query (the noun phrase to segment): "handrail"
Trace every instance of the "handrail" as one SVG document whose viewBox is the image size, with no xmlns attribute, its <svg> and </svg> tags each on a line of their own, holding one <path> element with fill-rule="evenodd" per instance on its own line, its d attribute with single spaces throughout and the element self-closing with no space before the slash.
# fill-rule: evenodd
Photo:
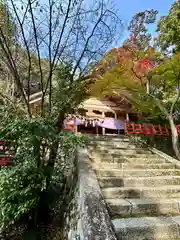
<svg viewBox="0 0 180 240">
<path fill-rule="evenodd" d="M 125 134 L 128 135 L 136 134 L 141 135 L 163 136 L 167 136 L 171 135 L 171 131 L 170 127 L 166 126 L 167 125 L 163 126 L 159 125 L 148 124 L 142 123 L 144 124 L 137 124 L 133 122 L 131 124 L 129 121 L 125 121 Z M 178 125 L 176 126 L 178 134 L 179 136 L 180 134 L 180 125 Z"/>
<path fill-rule="evenodd" d="M 0 150 L 0 166 L 6 166 L 10 164 L 12 162 L 13 158 L 11 154 L 6 148 L 6 141 L 2 139 L 0 141 L 0 147 L 4 147 L 1 149 Z"/>
</svg>

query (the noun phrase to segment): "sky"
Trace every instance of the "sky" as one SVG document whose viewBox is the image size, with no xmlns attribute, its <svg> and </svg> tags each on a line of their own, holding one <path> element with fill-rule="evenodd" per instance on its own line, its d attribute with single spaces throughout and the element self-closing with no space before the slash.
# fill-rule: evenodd
<svg viewBox="0 0 180 240">
<path fill-rule="evenodd" d="M 162 16 L 167 15 L 172 4 L 176 0 L 115 0 L 117 9 L 123 22 L 127 25 L 128 23 L 134 15 L 138 12 L 145 11 L 143 10 L 149 9 L 147 10 L 153 9 L 158 10 L 159 14 L 158 15 L 158 19 Z M 155 24 L 151 26 L 150 26 L 149 30 L 153 36 L 157 36 L 156 35 L 155 29 L 156 31 L 156 26 Z M 123 33 L 123 37 L 122 41 L 127 38 L 128 33 Z"/>
</svg>

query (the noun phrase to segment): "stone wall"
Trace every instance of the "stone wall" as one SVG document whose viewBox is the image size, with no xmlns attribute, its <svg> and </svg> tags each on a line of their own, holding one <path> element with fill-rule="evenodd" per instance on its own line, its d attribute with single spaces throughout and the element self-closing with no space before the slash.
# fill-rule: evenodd
<svg viewBox="0 0 180 240">
<path fill-rule="evenodd" d="M 69 205 L 69 213 L 66 217 L 66 227 L 68 230 L 68 240 L 114 240 L 116 239 L 114 231 L 112 227 L 108 212 L 95 174 L 91 167 L 91 162 L 90 162 L 87 149 L 79 148 L 77 152 L 76 158 L 77 162 L 77 179 L 74 196 Z"/>
<path fill-rule="evenodd" d="M 73 240 L 78 240 L 77 226 L 79 218 L 78 201 L 77 202 L 78 196 L 78 177 L 77 158 L 77 154 L 74 159 L 74 163 L 73 170 L 68 181 L 69 181 L 69 192 L 66 199 L 67 206 L 66 210 L 64 214 L 64 238 L 62 239 Z"/>
<path fill-rule="evenodd" d="M 151 136 L 145 135 L 147 136 L 140 135 L 142 136 L 129 136 L 130 139 L 134 139 L 135 141 L 135 143 L 137 143 L 141 140 L 145 145 L 150 145 L 150 146 L 155 148 L 163 152 L 172 157 L 176 158 L 172 145 L 172 140 L 171 136 L 166 137 L 164 136 Z"/>
</svg>

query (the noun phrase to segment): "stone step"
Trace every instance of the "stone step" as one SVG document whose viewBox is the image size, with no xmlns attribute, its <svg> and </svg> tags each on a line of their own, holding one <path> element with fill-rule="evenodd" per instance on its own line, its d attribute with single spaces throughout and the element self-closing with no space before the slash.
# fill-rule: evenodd
<svg viewBox="0 0 180 240">
<path fill-rule="evenodd" d="M 180 169 L 132 169 L 128 170 L 120 169 L 112 169 L 108 170 L 102 169 L 98 169 L 97 171 L 96 169 L 97 176 L 102 177 L 116 177 L 120 176 L 125 177 L 143 177 L 164 176 L 176 175 L 180 176 Z"/>
<path fill-rule="evenodd" d="M 102 136 L 101 134 L 101 136 L 93 135 L 88 135 L 88 137 L 90 140 L 99 142 L 103 141 L 107 141 L 110 142 L 108 141 L 116 142 L 120 142 L 118 141 L 122 142 L 120 141 L 129 142 L 130 140 L 130 138 L 124 135 L 111 136 L 109 135 L 110 136 L 106 135 Z"/>
<path fill-rule="evenodd" d="M 107 137 L 109 138 L 88 138 L 89 140 L 88 142 L 92 144 L 98 145 L 115 144 L 129 144 L 136 145 L 136 142 L 133 141 L 128 138 L 113 138 Z"/>
<path fill-rule="evenodd" d="M 103 154 L 101 153 L 112 155 L 110 154 L 119 155 L 131 155 L 138 154 L 153 155 L 153 156 L 156 154 L 154 154 L 150 151 L 143 149 L 136 149 L 138 148 L 132 149 L 96 149 L 98 148 L 94 149 L 93 148 L 91 149 L 90 147 L 89 151 L 95 151 L 101 154 Z"/>
<path fill-rule="evenodd" d="M 118 187 L 106 188 L 102 188 L 102 193 L 103 193 L 105 198 L 108 199 L 113 199 L 118 198 L 122 199 L 133 198 L 141 199 L 148 198 L 180 198 L 180 185 L 163 185 L 165 186 L 148 187 L 144 186 L 130 187 Z"/>
<path fill-rule="evenodd" d="M 132 145 L 136 145 L 132 143 L 127 139 L 128 140 L 124 140 L 120 139 L 122 140 L 115 140 L 117 141 L 111 140 L 113 141 L 109 140 L 101 140 L 97 141 L 91 140 L 87 143 L 89 143 L 89 145 L 100 146 L 122 146 L 120 145 L 124 146 L 123 145 L 127 146 Z"/>
<path fill-rule="evenodd" d="M 103 137 L 97 138 L 99 137 L 93 138 L 89 137 L 87 138 L 91 141 L 89 142 L 98 143 L 104 142 L 103 143 L 105 142 L 116 143 L 126 142 L 133 143 L 133 141 L 126 137 L 122 138 L 115 138 L 107 137 Z"/>
<path fill-rule="evenodd" d="M 124 149 L 132 149 L 137 148 L 136 146 L 131 144 L 128 142 L 121 142 L 123 143 L 119 142 L 121 143 L 116 142 L 118 143 L 104 142 L 97 143 L 93 142 L 91 142 L 87 144 L 89 145 L 87 146 L 92 147 L 98 147 L 104 149 L 102 148 L 110 149 L 114 148 L 115 149 L 119 149 L 117 148 Z"/>
<path fill-rule="evenodd" d="M 176 215 L 180 214 L 180 199 L 106 199 L 107 204 L 109 212 L 111 217 L 118 217 L 116 216 L 123 217 L 127 217 L 154 216 L 171 215 Z"/>
<path fill-rule="evenodd" d="M 96 152 L 96 154 L 97 154 L 103 158 L 106 157 L 121 158 L 142 158 L 147 159 L 151 158 L 149 159 L 156 158 L 162 158 L 162 157 L 155 154 L 150 153 L 146 154 L 140 153 L 130 153 L 127 151 L 115 153 L 106 152 L 102 151 L 103 152 Z M 90 150 L 88 151 L 91 155 L 94 151 Z"/>
<path fill-rule="evenodd" d="M 95 162 L 93 165 L 94 169 L 103 169 L 107 170 L 112 169 L 127 169 L 125 170 L 134 169 L 177 169 L 178 167 L 170 163 L 153 163 L 149 164 L 139 163 L 108 163 L 104 162 L 98 163 Z"/>
<path fill-rule="evenodd" d="M 136 218 L 116 219 L 112 220 L 112 223 L 116 232 L 118 238 L 116 239 L 127 240 L 179 240 L 180 238 L 180 234 L 179 230 L 180 226 L 180 217 L 178 216 L 176 217 L 148 217 Z"/>
<path fill-rule="evenodd" d="M 180 185 L 180 176 L 156 176 L 154 177 L 122 177 L 102 177 L 98 178 L 99 183 L 102 188 L 115 187 L 122 187 L 145 186 L 149 187 L 165 185 Z"/>
<path fill-rule="evenodd" d="M 130 163 L 139 164 L 137 163 L 146 164 L 152 164 L 163 163 L 167 163 L 169 162 L 165 159 L 161 157 L 155 155 L 154 157 L 144 158 L 138 157 L 134 158 L 130 158 L 121 156 L 116 157 L 118 156 L 112 157 L 114 156 L 109 156 L 105 155 L 103 156 L 91 154 L 89 154 L 90 157 L 93 162 L 102 161 L 100 162 L 107 163 Z"/>
<path fill-rule="evenodd" d="M 107 142 L 107 144 L 100 144 L 90 143 L 88 144 L 88 148 L 93 150 L 96 149 L 100 150 L 113 149 L 117 150 L 120 149 L 136 149 L 138 148 L 134 145 L 128 143 L 124 143 L 116 144 L 117 143 L 111 144 Z"/>
</svg>

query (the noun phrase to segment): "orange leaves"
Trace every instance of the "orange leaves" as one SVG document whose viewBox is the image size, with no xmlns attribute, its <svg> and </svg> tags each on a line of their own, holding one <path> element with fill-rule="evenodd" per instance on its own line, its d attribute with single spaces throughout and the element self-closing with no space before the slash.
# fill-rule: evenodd
<svg viewBox="0 0 180 240">
<path fill-rule="evenodd" d="M 98 80 L 91 84 L 91 86 L 95 84 L 97 88 L 101 88 L 103 84 L 107 85 L 112 86 L 120 84 L 122 81 L 127 84 L 134 84 L 140 87 L 147 83 L 147 75 L 149 71 L 154 67 L 150 59 L 154 54 L 155 51 L 154 48 L 150 48 L 145 52 L 133 47 L 129 44 L 125 44 L 119 48 L 114 48 L 107 53 L 104 57 L 95 67 L 93 73 L 93 77 Z M 120 82 L 115 84 L 115 79 Z M 104 79 L 109 80 L 107 83 Z M 134 38 L 132 37 L 131 42 Z"/>
<path fill-rule="evenodd" d="M 145 58 L 141 59 L 135 62 L 134 67 L 134 69 L 139 77 L 146 77 L 149 71 L 153 68 L 153 64 L 152 63 L 148 58 Z"/>
</svg>

